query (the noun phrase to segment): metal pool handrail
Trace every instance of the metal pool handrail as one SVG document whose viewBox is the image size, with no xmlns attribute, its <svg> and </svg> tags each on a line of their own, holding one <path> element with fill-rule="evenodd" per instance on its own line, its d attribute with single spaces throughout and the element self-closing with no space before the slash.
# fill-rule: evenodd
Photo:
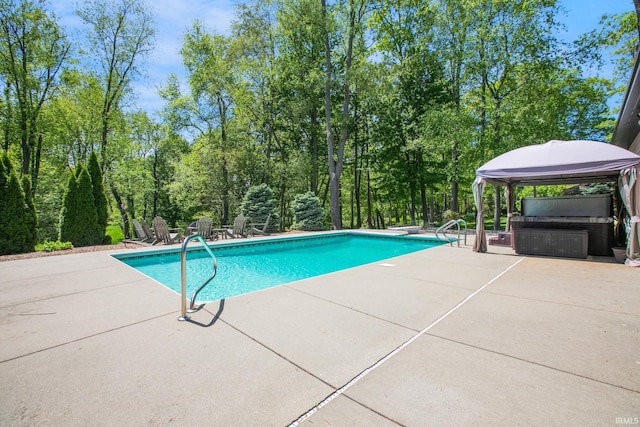
<svg viewBox="0 0 640 427">
<path fill-rule="evenodd" d="M 181 251 L 181 315 L 177 320 L 182 321 L 188 320 L 191 318 L 187 314 L 187 312 L 192 313 L 197 311 L 205 305 L 200 305 L 199 307 L 194 309 L 195 301 L 198 293 L 215 277 L 217 270 L 217 259 L 203 237 L 199 233 L 185 238 L 182 244 Z M 209 255 L 211 256 L 213 264 L 213 270 L 211 276 L 206 280 L 203 283 L 192 295 L 189 306 L 189 310 L 187 310 L 186 301 L 186 251 L 188 242 L 194 239 L 199 240 Z"/>
<path fill-rule="evenodd" d="M 452 240 L 446 236 L 446 231 L 454 226 L 457 226 L 457 237 L 458 247 L 460 247 L 460 223 L 463 223 L 465 231 L 464 236 L 464 243 L 466 247 L 468 241 L 466 240 L 467 232 L 467 228 L 466 221 L 462 219 L 454 219 L 449 221 L 437 229 L 435 233 L 436 238 L 439 238 L 438 233 L 442 231 L 444 237 L 450 244 L 452 247 Z"/>
</svg>

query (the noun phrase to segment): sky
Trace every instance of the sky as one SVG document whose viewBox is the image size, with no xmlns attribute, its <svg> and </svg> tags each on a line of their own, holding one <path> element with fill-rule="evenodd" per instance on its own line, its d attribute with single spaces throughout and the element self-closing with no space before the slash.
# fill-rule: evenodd
<svg viewBox="0 0 640 427">
<path fill-rule="evenodd" d="M 134 83 L 134 91 L 136 98 L 133 102 L 137 107 L 153 115 L 162 108 L 163 102 L 157 93 L 160 86 L 164 85 L 170 74 L 175 74 L 184 82 L 184 70 L 179 52 L 184 34 L 197 18 L 202 20 L 207 28 L 225 34 L 229 32 L 237 0 L 146 0 L 155 14 L 156 30 L 156 44 L 153 54 L 147 59 L 145 77 Z M 571 42 L 581 35 L 598 27 L 600 19 L 604 14 L 616 14 L 634 10 L 633 0 L 560 0 L 559 5 L 566 10 L 566 16 L 557 16 L 561 23 L 565 25 L 566 31 L 556 34 L 560 40 Z M 62 25 L 70 36 L 84 28 L 82 21 L 75 14 L 76 5 L 83 2 L 76 0 L 50 0 L 51 7 Z"/>
</svg>

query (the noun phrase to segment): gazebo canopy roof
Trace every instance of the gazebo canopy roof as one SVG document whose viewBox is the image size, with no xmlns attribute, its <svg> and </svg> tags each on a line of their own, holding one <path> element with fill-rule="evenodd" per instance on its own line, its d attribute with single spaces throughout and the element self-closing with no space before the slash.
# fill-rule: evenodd
<svg viewBox="0 0 640 427">
<path fill-rule="evenodd" d="M 610 181 L 616 180 L 621 170 L 640 164 L 640 156 L 630 151 L 620 147 L 602 142 L 581 140 L 566 141 L 552 140 L 547 143 L 522 147 L 503 154 L 493 159 L 477 169 L 476 176 L 485 179 L 486 182 L 501 185 L 506 185 L 510 183 L 517 185 L 548 185 L 553 184 Z"/>
</svg>

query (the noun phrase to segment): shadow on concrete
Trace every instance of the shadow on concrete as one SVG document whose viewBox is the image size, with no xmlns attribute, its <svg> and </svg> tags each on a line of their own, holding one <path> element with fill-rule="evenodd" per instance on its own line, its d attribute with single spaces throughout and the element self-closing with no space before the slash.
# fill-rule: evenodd
<svg viewBox="0 0 640 427">
<path fill-rule="evenodd" d="M 218 310 L 213 317 L 208 323 L 203 323 L 196 321 L 191 318 L 188 319 L 188 322 L 192 323 L 201 327 L 210 327 L 214 325 L 221 315 L 224 309 L 225 301 L 225 299 L 221 299 L 220 302 Z M 209 311 L 204 310 L 207 312 Z"/>
</svg>

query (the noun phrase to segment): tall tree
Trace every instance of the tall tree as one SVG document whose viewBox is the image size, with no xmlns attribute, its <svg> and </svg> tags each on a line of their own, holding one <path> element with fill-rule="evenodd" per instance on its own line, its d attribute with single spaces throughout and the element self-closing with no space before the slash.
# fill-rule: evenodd
<svg viewBox="0 0 640 427">
<path fill-rule="evenodd" d="M 160 215 L 172 224 L 180 218 L 176 216 L 182 212 L 170 198 L 167 190 L 168 186 L 174 178 L 174 164 L 187 149 L 187 144 L 183 137 L 171 131 L 169 126 L 160 124 L 147 116 L 145 112 L 127 113 L 127 122 L 129 130 L 130 148 L 130 153 L 125 155 L 126 159 L 124 163 L 118 165 L 118 181 L 128 181 L 123 186 L 142 210 L 137 212 L 139 217 L 150 218 Z M 134 216 L 134 210 L 130 209 L 130 214 Z"/>
<path fill-rule="evenodd" d="M 637 56 L 639 23 L 637 14 L 638 10 L 636 6 L 636 13 L 630 11 L 614 15 L 602 15 L 599 27 L 583 35 L 575 42 L 576 50 L 574 54 L 575 60 L 591 66 L 595 64 L 601 67 L 605 65 L 611 65 L 615 68 L 612 78 L 614 82 L 612 94 L 622 94 L 626 89 L 629 77 L 629 72 L 633 67 L 633 62 Z"/>
<path fill-rule="evenodd" d="M 196 21 L 186 35 L 181 52 L 188 74 L 190 93 L 187 97 L 174 98 L 173 103 L 176 117 L 181 117 L 183 127 L 193 132 L 205 149 L 200 152 L 210 155 L 206 160 L 213 163 L 214 172 L 218 173 L 217 190 L 222 207 L 221 222 L 228 223 L 235 179 L 233 169 L 240 137 L 235 124 L 234 111 L 239 93 L 242 89 L 239 83 L 238 58 L 231 38 L 218 34 L 208 32 L 201 21 Z"/>
<path fill-rule="evenodd" d="M 51 97 L 59 83 L 61 69 L 69 59 L 70 45 L 56 21 L 55 16 L 44 9 L 44 1 L 30 1 L 0 0 L 0 81 L 4 89 L 6 114 L 3 118 L 5 131 L 5 150 L 12 141 L 11 128 L 17 130 L 22 156 L 21 174 L 31 176 L 32 191 L 36 189 L 40 167 L 44 130 L 40 128 L 39 118 L 44 105 Z"/>
<path fill-rule="evenodd" d="M 513 2 L 509 0 L 477 0 L 473 13 L 475 24 L 470 43 L 474 56 L 468 68 L 469 78 L 480 83 L 471 89 L 471 103 L 480 120 L 478 142 L 476 146 L 484 155 L 482 161 L 523 145 L 516 136 L 507 131 L 510 118 L 516 117 L 509 108 L 509 101 L 519 94 L 524 82 L 533 79 L 542 64 L 556 61 L 557 42 L 552 33 L 557 24 L 554 19 L 558 9 L 555 1 L 539 0 L 524 2 Z M 494 227 L 499 229 L 501 200 L 500 191 L 496 186 L 494 201 Z"/>
<path fill-rule="evenodd" d="M 331 229 L 342 229 L 342 215 L 340 197 L 340 178 L 344 164 L 345 146 L 350 134 L 350 129 L 352 109 L 351 98 L 351 89 L 354 55 L 354 47 L 357 37 L 362 37 L 364 20 L 367 12 L 366 2 L 361 0 L 351 0 L 347 2 L 344 18 L 346 22 L 346 33 L 343 40 L 343 49 L 338 56 L 336 50 L 337 45 L 333 42 L 339 34 L 334 15 L 327 6 L 326 0 L 321 0 L 322 12 L 322 21 L 321 25 L 324 43 L 325 67 L 324 92 L 325 96 L 325 121 L 327 141 L 327 155 L 329 175 Z M 339 112 L 336 116 L 337 120 L 333 116 L 334 108 L 332 99 L 335 87 L 340 94 L 341 102 Z M 337 56 L 341 59 L 334 64 Z"/>
<path fill-rule="evenodd" d="M 289 156 L 295 151 L 290 148 L 291 142 L 286 136 L 286 113 L 287 99 L 279 89 L 281 82 L 278 73 L 277 51 L 280 43 L 277 33 L 276 2 L 271 1 L 256 1 L 251 4 L 240 4 L 237 9 L 238 18 L 233 27 L 233 36 L 240 53 L 239 65 L 242 75 L 242 90 L 238 90 L 235 113 L 239 127 L 246 129 L 256 140 L 256 145 L 261 150 L 256 166 L 263 165 L 261 182 L 270 185 L 273 179 L 278 180 L 280 216 L 285 214 L 289 171 L 290 167 Z"/>
<path fill-rule="evenodd" d="M 445 54 L 435 49 L 433 30 L 437 21 L 436 9 L 431 2 L 385 0 L 373 15 L 373 26 L 377 35 L 377 48 L 384 60 L 389 90 L 381 99 L 381 103 L 388 112 L 383 112 L 386 122 L 378 121 L 378 128 L 385 144 L 381 151 L 383 161 L 391 161 L 394 165 L 393 169 L 399 179 L 398 185 L 408 187 L 409 215 L 413 225 L 416 221 L 416 206 L 419 192 L 423 218 L 427 219 L 427 189 L 429 165 L 435 161 L 440 163 L 441 149 L 414 143 L 420 138 L 422 131 L 420 125 L 421 117 L 433 109 L 439 110 L 447 100 L 445 82 L 444 67 L 439 58 Z M 452 178 L 452 185 L 456 182 Z"/>
<path fill-rule="evenodd" d="M 92 47 L 90 51 L 95 52 L 98 65 L 97 72 L 100 76 L 102 84 L 101 133 L 100 149 L 101 167 L 107 176 L 109 171 L 109 160 L 108 156 L 109 136 L 116 115 L 120 113 L 122 101 L 131 89 L 131 81 L 141 72 L 140 63 L 153 47 L 154 41 L 154 30 L 152 17 L 143 0 L 114 0 L 108 3 L 100 0 L 89 0 L 77 12 L 83 21 L 90 26 L 88 37 Z M 124 224 L 125 237 L 129 237 L 129 219 L 122 199 L 115 185 L 110 181 L 110 187 Z"/>
<path fill-rule="evenodd" d="M 322 71 L 324 62 L 324 41 L 322 31 L 322 9 L 317 0 L 297 0 L 295 1 L 281 1 L 278 16 L 280 43 L 278 47 L 278 65 L 279 87 L 278 98 L 284 99 L 287 104 L 288 120 L 283 120 L 284 126 L 289 125 L 287 130 L 293 140 L 301 141 L 300 150 L 306 154 L 310 167 L 307 173 L 309 180 L 307 188 L 315 194 L 319 194 L 321 175 L 325 175 L 320 169 L 322 159 L 326 151 L 321 144 L 322 128 L 322 110 L 324 103 L 324 92 Z"/>
<path fill-rule="evenodd" d="M 475 5 L 473 0 L 447 0 L 441 2 L 439 6 L 439 15 L 435 22 L 437 34 L 435 44 L 437 51 L 442 54 L 444 73 L 450 95 L 450 101 L 454 107 L 455 113 L 454 121 L 468 122 L 465 112 L 462 107 L 462 99 L 465 81 L 465 74 L 472 58 L 469 48 L 469 40 L 474 24 L 472 9 Z M 450 155 L 449 180 L 451 184 L 451 209 L 455 212 L 459 211 L 458 201 L 459 183 L 460 176 L 459 157 L 464 150 L 460 149 L 471 140 L 461 140 L 453 137 L 450 141 Z M 471 129 L 456 129 L 464 132 Z M 470 131 L 465 133 L 470 136 Z"/>
</svg>

